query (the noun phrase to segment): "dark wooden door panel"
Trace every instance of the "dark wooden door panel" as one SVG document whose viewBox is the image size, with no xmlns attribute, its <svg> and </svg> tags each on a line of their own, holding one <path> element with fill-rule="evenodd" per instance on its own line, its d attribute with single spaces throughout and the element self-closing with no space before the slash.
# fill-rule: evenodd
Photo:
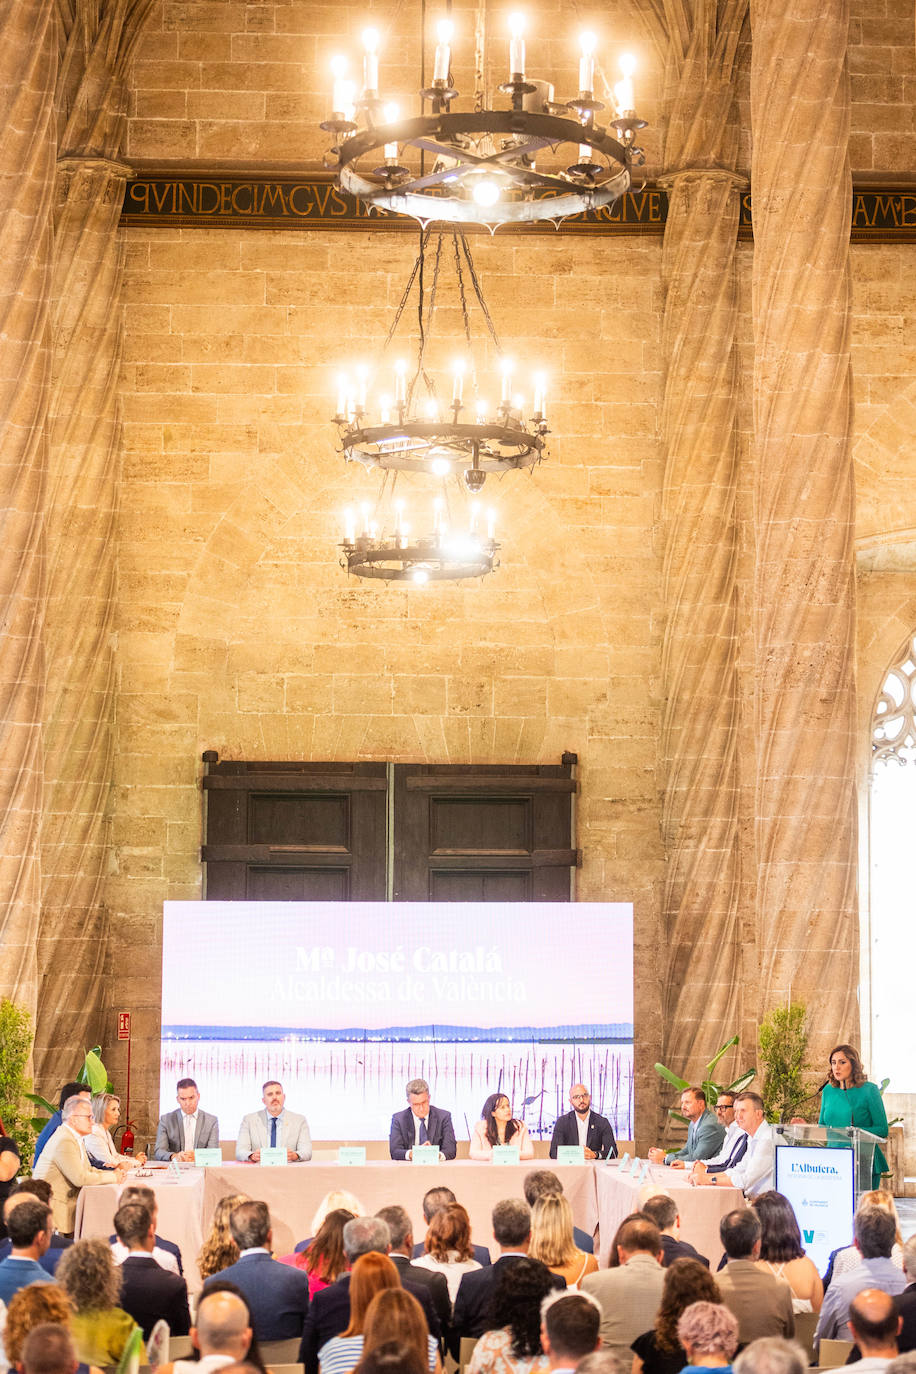
<svg viewBox="0 0 916 1374">
<path fill-rule="evenodd" d="M 350 896 L 350 870 L 346 868 L 263 868 L 248 866 L 247 900 L 271 901 L 347 901 Z"/>
<path fill-rule="evenodd" d="M 249 843 L 300 845 L 326 849 L 333 848 L 349 852 L 351 847 L 350 820 L 350 799 L 348 794 L 254 794 L 249 795 L 248 821 Z"/>
<path fill-rule="evenodd" d="M 428 900 L 443 902 L 480 902 L 487 901 L 510 902 L 527 902 L 532 900 L 532 872 L 491 871 L 473 872 L 430 869 L 429 878 Z"/>
</svg>

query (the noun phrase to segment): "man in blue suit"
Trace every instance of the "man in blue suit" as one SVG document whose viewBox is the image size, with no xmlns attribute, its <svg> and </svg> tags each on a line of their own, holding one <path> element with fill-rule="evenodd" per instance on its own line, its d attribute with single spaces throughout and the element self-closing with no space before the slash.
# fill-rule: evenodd
<svg viewBox="0 0 916 1374">
<path fill-rule="evenodd" d="M 659 1148 L 649 1149 L 648 1156 L 653 1163 L 670 1165 L 676 1161 L 690 1162 L 710 1159 L 721 1149 L 725 1136 L 725 1127 L 717 1121 L 715 1113 L 708 1108 L 705 1090 L 697 1087 L 687 1087 L 681 1094 L 680 1110 L 689 1121 L 687 1141 L 680 1151 L 667 1153 Z"/>
<path fill-rule="evenodd" d="M 389 1143 L 390 1155 L 393 1160 L 411 1160 L 414 1146 L 428 1144 L 438 1146 L 441 1160 L 454 1160 L 458 1151 L 450 1113 L 430 1105 L 429 1085 L 423 1079 L 413 1079 L 406 1086 L 408 1107 L 392 1116 Z"/>
<path fill-rule="evenodd" d="M 275 1261 L 271 1256 L 272 1233 L 268 1205 L 260 1201 L 249 1201 L 239 1205 L 230 1215 L 230 1231 L 240 1251 L 240 1260 L 206 1282 L 202 1291 L 206 1294 L 209 1284 L 217 1280 L 228 1280 L 236 1284 L 248 1303 L 254 1335 L 261 1342 L 301 1338 L 309 1303 L 308 1276 L 302 1271 Z"/>
</svg>

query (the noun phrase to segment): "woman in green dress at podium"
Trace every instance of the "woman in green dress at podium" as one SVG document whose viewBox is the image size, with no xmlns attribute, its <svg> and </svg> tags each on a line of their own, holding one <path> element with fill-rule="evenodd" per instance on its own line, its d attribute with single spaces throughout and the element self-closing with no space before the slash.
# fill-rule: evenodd
<svg viewBox="0 0 916 1374">
<path fill-rule="evenodd" d="M 853 1126 L 884 1138 L 888 1136 L 888 1124 L 882 1099 L 877 1087 L 865 1075 L 858 1052 L 851 1045 L 843 1044 L 834 1048 L 830 1055 L 830 1069 L 828 1079 L 822 1090 L 819 1124 L 823 1126 L 842 1128 Z M 872 1171 L 872 1188 L 879 1188 L 881 1175 L 889 1167 L 881 1149 L 875 1147 Z"/>
</svg>

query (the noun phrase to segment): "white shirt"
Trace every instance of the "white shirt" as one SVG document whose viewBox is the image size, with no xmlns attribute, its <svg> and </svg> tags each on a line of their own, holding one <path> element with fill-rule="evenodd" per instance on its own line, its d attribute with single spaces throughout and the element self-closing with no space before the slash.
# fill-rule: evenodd
<svg viewBox="0 0 916 1374">
<path fill-rule="evenodd" d="M 706 1161 L 707 1165 L 727 1163 L 739 1135 L 744 1133 L 735 1119 L 727 1128 L 723 1145 L 716 1155 Z"/>
<path fill-rule="evenodd" d="M 748 1146 L 743 1158 L 726 1176 L 734 1186 L 740 1188 L 749 1199 L 774 1187 L 775 1161 L 775 1152 L 777 1136 L 774 1126 L 763 1120 L 754 1135 L 748 1134 Z"/>
<path fill-rule="evenodd" d="M 589 1123 L 590 1123 L 591 1112 L 589 1110 L 584 1119 L 576 1112 L 576 1117 L 579 1145 L 584 1148 L 586 1146 Z"/>
<path fill-rule="evenodd" d="M 79 1146 L 82 1160 L 87 1162 L 87 1154 L 85 1141 L 84 1137 L 77 1132 L 68 1122 L 63 1122 L 64 1126 L 76 1140 Z"/>
<path fill-rule="evenodd" d="M 155 1245 L 151 1256 L 159 1266 L 177 1275 L 179 1274 L 177 1259 L 173 1253 Z M 115 1263 L 119 1265 L 123 1263 L 130 1253 L 127 1247 L 117 1239 L 111 1242 L 111 1248 Z"/>
<path fill-rule="evenodd" d="M 183 1113 L 184 1145 L 184 1151 L 193 1151 L 196 1132 L 196 1128 L 198 1116 L 198 1112 L 196 1111 L 190 1115 Z"/>
</svg>

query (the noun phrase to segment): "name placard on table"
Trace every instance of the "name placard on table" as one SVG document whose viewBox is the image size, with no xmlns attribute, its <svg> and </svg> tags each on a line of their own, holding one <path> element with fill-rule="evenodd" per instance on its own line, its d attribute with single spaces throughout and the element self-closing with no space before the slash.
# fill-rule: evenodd
<svg viewBox="0 0 916 1374">
<path fill-rule="evenodd" d="M 498 1146 L 493 1146 L 492 1157 L 492 1163 L 502 1165 L 517 1165 L 520 1161 L 520 1151 L 518 1146 L 506 1145 Z"/>
<path fill-rule="evenodd" d="M 560 1164 L 585 1164 L 585 1160 L 584 1147 L 579 1145 L 559 1145 L 557 1152 L 557 1162 Z"/>
<path fill-rule="evenodd" d="M 261 1149 L 260 1154 L 260 1165 L 263 1167 L 275 1167 L 282 1166 L 287 1164 L 287 1150 L 282 1147 L 266 1147 Z"/>
<path fill-rule="evenodd" d="M 213 1148 L 198 1148 L 194 1150 L 194 1165 L 199 1168 L 219 1166 L 223 1163 L 221 1150 L 215 1147 Z"/>
<path fill-rule="evenodd" d="M 423 1166 L 434 1165 L 438 1165 L 440 1152 L 437 1145 L 430 1144 L 414 1145 L 411 1154 L 411 1163 Z"/>
<path fill-rule="evenodd" d="M 338 1163 L 347 1166 L 365 1166 L 366 1162 L 366 1146 L 341 1146 L 338 1150 Z"/>
</svg>

